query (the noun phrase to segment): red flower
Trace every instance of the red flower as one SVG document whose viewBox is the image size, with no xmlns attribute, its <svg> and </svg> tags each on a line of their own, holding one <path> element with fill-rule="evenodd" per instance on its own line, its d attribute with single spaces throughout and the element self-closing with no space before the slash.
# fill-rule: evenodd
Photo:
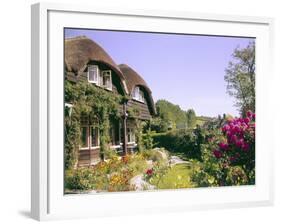
<svg viewBox="0 0 281 224">
<path fill-rule="evenodd" d="M 213 152 L 214 156 L 218 159 L 222 157 L 222 152 L 219 150 L 214 150 Z"/>
<path fill-rule="evenodd" d="M 147 175 L 152 175 L 153 173 L 153 169 L 148 169 L 146 172 Z"/>
</svg>

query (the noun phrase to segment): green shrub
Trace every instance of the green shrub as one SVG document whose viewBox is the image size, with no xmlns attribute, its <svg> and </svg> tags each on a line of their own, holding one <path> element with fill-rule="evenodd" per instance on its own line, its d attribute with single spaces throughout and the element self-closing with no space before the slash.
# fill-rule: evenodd
<svg viewBox="0 0 281 224">
<path fill-rule="evenodd" d="M 152 149 L 154 145 L 153 132 L 152 133 L 149 129 L 147 132 L 147 133 L 142 135 L 142 139 L 143 145 L 145 149 Z"/>
<path fill-rule="evenodd" d="M 116 151 L 117 150 L 114 150 L 108 147 L 109 148 L 106 148 L 104 152 L 104 156 L 106 160 L 110 159 L 114 159 L 114 158 L 118 157 L 118 155 Z"/>
<path fill-rule="evenodd" d="M 193 130 L 180 130 L 176 131 L 164 133 L 153 134 L 153 140 L 155 144 L 153 146 L 162 148 L 161 147 L 165 148 L 170 152 L 176 154 L 183 154 L 186 158 L 190 159 L 194 159 L 201 160 L 201 143 L 202 145 L 204 139 L 202 139 L 201 134 L 199 131 Z"/>
<path fill-rule="evenodd" d="M 135 155 L 130 159 L 129 160 L 127 164 L 129 170 L 131 170 L 134 176 L 140 174 L 144 173 L 144 172 L 148 167 L 148 165 L 145 159 L 140 155 Z"/>
<path fill-rule="evenodd" d="M 195 183 L 196 187 L 202 187 L 219 186 L 219 182 L 218 182 L 221 178 L 222 174 L 219 166 L 217 165 L 219 164 L 212 163 L 208 163 L 194 162 L 193 171 L 192 169 L 191 178 L 192 182 Z"/>
<path fill-rule="evenodd" d="M 234 166 L 236 167 L 229 167 L 229 169 L 227 175 L 226 180 L 229 186 L 230 185 L 244 185 L 248 184 L 248 179 L 246 174 L 244 170 L 239 166 Z"/>
<path fill-rule="evenodd" d="M 168 162 L 169 153 L 164 149 L 162 147 L 161 149 L 157 148 L 157 149 L 144 150 L 141 154 L 144 158 L 148 160 L 152 160 L 154 162 Z"/>
<path fill-rule="evenodd" d="M 215 178 L 203 170 L 197 170 L 197 171 L 193 173 L 192 178 L 192 182 L 196 183 L 196 187 L 204 187 L 217 186 L 217 183 Z"/>
<path fill-rule="evenodd" d="M 67 189 L 80 190 L 87 190 L 94 189 L 95 187 L 94 174 L 91 168 L 78 168 L 78 169 L 66 171 L 65 180 L 65 184 Z"/>
</svg>

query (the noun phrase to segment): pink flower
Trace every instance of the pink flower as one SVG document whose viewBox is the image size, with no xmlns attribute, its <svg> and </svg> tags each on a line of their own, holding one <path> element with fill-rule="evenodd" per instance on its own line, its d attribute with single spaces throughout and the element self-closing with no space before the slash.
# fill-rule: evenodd
<svg viewBox="0 0 281 224">
<path fill-rule="evenodd" d="M 230 139 L 230 142 L 234 144 L 237 144 L 235 143 L 239 140 L 238 139 L 236 135 L 232 135 Z"/>
<path fill-rule="evenodd" d="M 245 123 L 248 124 L 249 124 L 250 120 L 249 116 L 248 118 L 247 116 L 244 120 Z"/>
<path fill-rule="evenodd" d="M 228 148 L 228 144 L 223 142 L 220 142 L 219 145 L 220 149 L 223 150 L 227 150 Z"/>
<path fill-rule="evenodd" d="M 248 143 L 244 143 L 242 146 L 242 150 L 245 152 L 249 151 L 250 145 Z"/>
<path fill-rule="evenodd" d="M 223 126 L 222 130 L 223 132 L 227 132 L 230 128 L 230 126 L 226 124 L 226 125 Z"/>
<path fill-rule="evenodd" d="M 235 126 L 234 128 L 234 132 L 239 133 L 240 131 L 240 130 L 239 126 Z"/>
<path fill-rule="evenodd" d="M 239 139 L 241 140 L 236 141 L 236 143 L 235 143 L 238 148 L 243 148 L 241 147 L 245 144 L 243 139 Z"/>
<path fill-rule="evenodd" d="M 253 113 L 252 115 L 252 119 L 255 119 L 255 114 Z"/>
<path fill-rule="evenodd" d="M 247 117 L 252 118 L 253 113 L 251 111 L 247 111 L 246 113 Z"/>
<path fill-rule="evenodd" d="M 222 157 L 222 152 L 219 150 L 214 150 L 213 152 L 214 156 L 218 159 Z"/>
<path fill-rule="evenodd" d="M 229 139 L 233 136 L 232 135 L 231 131 L 227 131 L 226 134 Z"/>
</svg>

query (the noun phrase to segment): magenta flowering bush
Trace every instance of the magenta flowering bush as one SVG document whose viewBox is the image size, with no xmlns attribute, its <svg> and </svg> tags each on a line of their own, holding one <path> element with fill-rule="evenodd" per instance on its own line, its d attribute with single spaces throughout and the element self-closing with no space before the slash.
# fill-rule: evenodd
<svg viewBox="0 0 281 224">
<path fill-rule="evenodd" d="M 223 140 L 218 143 L 217 148 L 214 149 L 213 152 L 214 157 L 218 159 L 223 165 L 226 169 L 229 166 L 240 166 L 245 172 L 248 177 L 249 181 L 254 180 L 255 158 L 255 114 L 248 110 L 246 118 L 237 118 L 229 120 L 225 123 L 221 129 L 224 137 Z"/>
</svg>

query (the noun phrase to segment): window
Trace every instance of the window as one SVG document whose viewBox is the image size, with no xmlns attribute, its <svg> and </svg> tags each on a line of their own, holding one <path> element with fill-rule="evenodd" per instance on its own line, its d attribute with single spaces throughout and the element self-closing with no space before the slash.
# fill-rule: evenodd
<svg viewBox="0 0 281 224">
<path fill-rule="evenodd" d="M 89 65 L 88 68 L 88 82 L 93 83 L 94 83 L 98 84 L 99 72 L 100 74 L 99 69 L 97 65 Z"/>
<path fill-rule="evenodd" d="M 127 137 L 128 143 L 130 143 L 135 142 L 135 136 L 134 129 L 132 128 L 127 128 Z"/>
<path fill-rule="evenodd" d="M 97 127 L 95 127 L 91 126 L 91 147 L 94 147 L 99 146 L 99 131 Z"/>
<path fill-rule="evenodd" d="M 141 91 L 139 93 L 139 101 L 144 102 L 144 93 L 145 92 Z"/>
<path fill-rule="evenodd" d="M 141 87 L 136 86 L 134 89 L 133 93 L 132 94 L 133 99 L 138 100 L 136 101 L 144 102 L 144 92 L 139 88 Z"/>
<path fill-rule="evenodd" d="M 109 131 L 111 143 L 113 145 L 119 145 L 120 143 L 120 126 L 119 122 L 112 122 L 110 126 L 110 130 Z"/>
<path fill-rule="evenodd" d="M 91 148 L 99 146 L 99 129 L 97 127 L 91 126 L 84 126 L 82 127 L 81 128 L 81 142 L 80 149 L 89 149 L 89 145 Z"/>
<path fill-rule="evenodd" d="M 89 147 L 88 146 L 88 127 L 82 127 L 81 130 L 81 148 Z"/>
<path fill-rule="evenodd" d="M 104 70 L 106 71 L 102 71 L 102 86 L 107 89 L 112 90 L 112 82 L 111 71 L 109 70 Z"/>
<path fill-rule="evenodd" d="M 93 83 L 94 83 L 99 86 L 103 87 L 109 90 L 112 90 L 112 81 L 111 70 L 108 70 L 100 71 L 98 66 L 96 65 L 89 65 L 88 68 L 88 82 Z"/>
</svg>

